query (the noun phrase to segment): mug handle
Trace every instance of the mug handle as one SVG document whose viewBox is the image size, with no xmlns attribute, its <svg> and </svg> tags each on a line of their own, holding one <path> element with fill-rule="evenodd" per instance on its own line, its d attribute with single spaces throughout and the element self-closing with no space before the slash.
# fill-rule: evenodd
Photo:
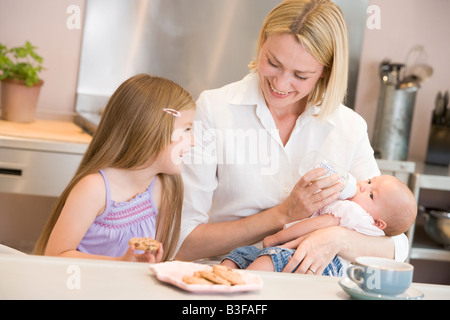
<svg viewBox="0 0 450 320">
<path fill-rule="evenodd" d="M 347 268 L 347 275 L 351 280 L 360 285 L 362 285 L 364 282 L 364 278 L 359 275 L 360 276 L 355 276 L 355 270 L 356 272 L 358 271 L 363 272 L 364 270 L 361 266 L 353 265 L 352 265 Z"/>
</svg>

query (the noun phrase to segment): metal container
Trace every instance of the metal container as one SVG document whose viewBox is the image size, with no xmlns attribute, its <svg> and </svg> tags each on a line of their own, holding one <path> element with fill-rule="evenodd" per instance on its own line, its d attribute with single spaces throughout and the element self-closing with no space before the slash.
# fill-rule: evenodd
<svg viewBox="0 0 450 320">
<path fill-rule="evenodd" d="M 419 87 L 418 83 L 411 79 L 400 80 L 400 73 L 404 65 L 400 64 L 394 64 L 387 61 L 383 61 L 380 67 L 381 84 L 373 140 L 373 145 L 377 158 L 392 160 L 406 160 L 408 155 L 408 151 L 412 119 L 414 109 L 416 94 Z"/>
<path fill-rule="evenodd" d="M 424 216 L 425 220 L 425 230 L 428 236 L 435 241 L 439 243 L 444 245 L 447 250 L 450 250 L 450 212 L 442 210 L 436 209 L 428 209 L 423 211 Z"/>
</svg>

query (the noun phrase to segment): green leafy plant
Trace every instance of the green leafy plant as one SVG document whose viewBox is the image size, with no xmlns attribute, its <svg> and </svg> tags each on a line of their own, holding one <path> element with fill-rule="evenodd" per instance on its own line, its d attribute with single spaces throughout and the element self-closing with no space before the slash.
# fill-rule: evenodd
<svg viewBox="0 0 450 320">
<path fill-rule="evenodd" d="M 0 80 L 13 79 L 24 81 L 26 86 L 30 87 L 39 82 L 39 78 L 38 74 L 43 70 L 42 64 L 43 58 L 36 53 L 36 49 L 30 42 L 26 41 L 25 45 L 21 47 L 8 48 L 0 42 Z"/>
</svg>

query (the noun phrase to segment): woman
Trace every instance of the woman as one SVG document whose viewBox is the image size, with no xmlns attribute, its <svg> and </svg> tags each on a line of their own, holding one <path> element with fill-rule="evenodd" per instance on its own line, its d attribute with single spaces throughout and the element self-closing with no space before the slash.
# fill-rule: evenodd
<svg viewBox="0 0 450 320">
<path fill-rule="evenodd" d="M 257 56 L 250 66 L 252 72 L 242 80 L 219 89 L 202 92 L 197 104 L 197 123 L 202 124 L 195 131 L 197 145 L 193 149 L 192 163 L 184 168 L 185 193 L 180 248 L 177 255 L 178 259 L 192 260 L 224 254 L 239 246 L 252 244 L 281 229 L 287 222 L 308 217 L 317 209 L 336 200 L 343 186 L 339 183 L 327 188 L 338 180 L 335 176 L 315 181 L 325 173 L 318 168 L 301 177 L 297 171 L 302 158 L 311 151 L 318 150 L 354 175 L 357 180 L 369 179 L 380 174 L 369 142 L 366 122 L 354 112 L 342 105 L 347 89 L 348 67 L 347 31 L 342 13 L 333 2 L 325 0 L 286 0 L 273 9 L 264 22 L 259 39 Z M 332 227 L 316 231 L 290 243 L 290 247 L 298 249 L 284 271 L 295 270 L 300 273 L 320 274 L 337 254 L 350 261 L 361 255 L 381 256 L 403 260 L 407 255 L 408 241 L 404 235 L 397 238 L 372 238 L 338 227 Z"/>
</svg>

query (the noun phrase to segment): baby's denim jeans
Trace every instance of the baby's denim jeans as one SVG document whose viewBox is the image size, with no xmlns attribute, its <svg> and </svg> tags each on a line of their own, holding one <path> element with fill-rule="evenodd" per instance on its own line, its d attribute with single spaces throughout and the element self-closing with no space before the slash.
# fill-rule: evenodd
<svg viewBox="0 0 450 320">
<path fill-rule="evenodd" d="M 236 263 L 241 269 L 246 269 L 257 257 L 265 255 L 269 255 L 271 258 L 276 272 L 281 272 L 289 261 L 291 256 L 292 256 L 296 250 L 279 247 L 270 247 L 262 249 L 262 250 L 254 246 L 247 246 L 238 248 L 230 252 L 230 254 L 224 259 L 228 259 Z M 343 266 L 338 256 L 335 256 L 331 263 L 326 267 L 322 274 L 328 276 L 343 276 Z M 297 269 L 295 268 L 292 272 L 293 272 Z"/>
</svg>

